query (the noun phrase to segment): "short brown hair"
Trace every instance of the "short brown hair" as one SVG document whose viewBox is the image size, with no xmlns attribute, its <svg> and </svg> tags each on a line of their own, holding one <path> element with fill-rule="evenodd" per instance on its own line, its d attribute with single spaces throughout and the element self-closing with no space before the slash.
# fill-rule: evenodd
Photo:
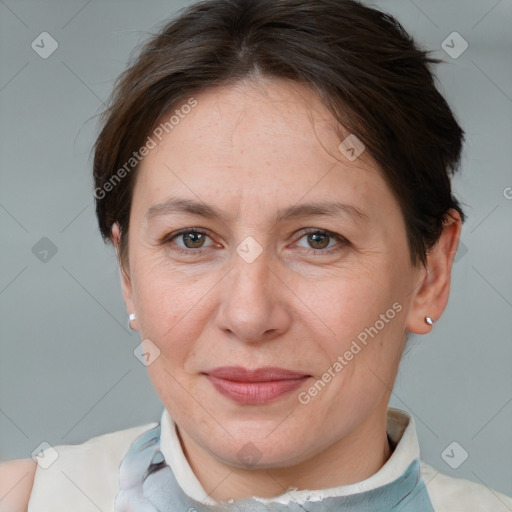
<svg viewBox="0 0 512 512">
<path fill-rule="evenodd" d="M 133 188 L 137 167 L 125 168 L 135 151 L 141 147 L 162 116 L 181 102 L 210 87 L 231 84 L 254 75 L 283 78 L 313 87 L 338 122 L 362 141 L 379 166 L 403 213 L 412 264 L 426 263 L 426 253 L 439 239 L 446 216 L 453 207 L 464 221 L 465 217 L 460 205 L 452 194 L 450 178 L 459 167 L 464 134 L 447 103 L 436 87 L 429 66 L 443 61 L 429 57 L 430 52 L 419 49 L 398 21 L 390 15 L 352 0 L 206 0 L 195 3 L 169 22 L 145 44 L 117 80 L 108 107 L 102 115 L 102 129 L 94 147 L 94 169 L 96 212 L 101 233 L 105 241 L 111 241 L 112 224 L 118 222 L 121 230 L 120 257 L 124 264 L 127 260 L 127 237 Z"/>
</svg>

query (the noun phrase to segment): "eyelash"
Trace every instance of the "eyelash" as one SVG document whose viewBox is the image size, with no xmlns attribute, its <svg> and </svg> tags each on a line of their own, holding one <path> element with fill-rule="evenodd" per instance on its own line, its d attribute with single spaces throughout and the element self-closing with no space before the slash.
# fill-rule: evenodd
<svg viewBox="0 0 512 512">
<path fill-rule="evenodd" d="M 312 233 L 324 235 L 337 240 L 339 244 L 333 248 L 327 249 L 313 249 L 301 248 L 311 254 L 317 254 L 328 255 L 339 251 L 351 243 L 345 238 L 333 232 L 327 230 L 315 228 L 310 228 L 306 231 L 304 231 L 297 241 L 301 240 L 305 236 Z M 209 236 L 208 231 L 201 228 L 184 228 L 184 229 L 174 232 L 163 238 L 161 244 L 170 245 L 171 241 L 181 235 L 189 233 L 200 233 Z M 202 255 L 208 248 L 199 248 L 195 249 L 189 248 L 184 248 L 174 244 L 172 250 L 184 255 Z"/>
</svg>

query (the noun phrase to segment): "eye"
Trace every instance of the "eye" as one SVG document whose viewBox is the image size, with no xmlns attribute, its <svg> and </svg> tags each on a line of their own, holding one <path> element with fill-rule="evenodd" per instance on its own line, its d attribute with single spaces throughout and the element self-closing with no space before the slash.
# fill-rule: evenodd
<svg viewBox="0 0 512 512">
<path fill-rule="evenodd" d="M 314 253 L 326 253 L 328 254 L 339 251 L 349 244 L 348 240 L 337 234 L 326 230 L 318 229 L 309 229 L 299 240 L 307 237 L 307 242 L 313 248 L 308 251 Z M 338 240 L 338 244 L 333 246 L 329 247 L 329 242 L 333 240 Z"/>
<path fill-rule="evenodd" d="M 187 228 L 171 233 L 162 240 L 162 243 L 169 246 L 174 251 L 188 255 L 200 254 L 216 244 L 205 245 L 205 239 L 210 238 L 207 231 L 200 228 Z M 296 244 L 297 246 L 302 248 L 305 252 L 315 254 L 328 254 L 339 251 L 351 243 L 340 235 L 326 230 L 315 228 L 309 228 L 299 239 L 299 241 L 307 237 L 307 243 L 313 248 L 309 248 Z M 333 245 L 329 243 L 334 240 L 339 243 Z M 175 240 L 183 242 L 181 244 L 175 242 Z"/>
<path fill-rule="evenodd" d="M 210 238 L 205 230 L 198 228 L 186 228 L 171 234 L 164 238 L 162 243 L 173 246 L 172 249 L 182 253 L 186 253 L 188 254 L 201 252 L 208 247 L 204 245 L 206 238 Z M 175 239 L 183 242 L 183 245 L 173 242 Z"/>
</svg>

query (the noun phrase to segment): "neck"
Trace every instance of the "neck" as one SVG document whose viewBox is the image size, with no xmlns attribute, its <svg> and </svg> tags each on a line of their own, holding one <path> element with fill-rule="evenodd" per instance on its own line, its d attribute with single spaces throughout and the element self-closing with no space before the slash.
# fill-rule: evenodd
<svg viewBox="0 0 512 512">
<path fill-rule="evenodd" d="M 211 456 L 192 440 L 185 432 L 177 430 L 183 451 L 192 469 L 205 491 L 216 501 L 236 500 L 254 496 L 269 498 L 279 496 L 291 487 L 301 490 L 324 489 L 346 485 L 365 480 L 380 470 L 389 458 L 392 452 L 388 442 L 386 429 L 387 407 L 375 409 L 369 417 L 352 432 L 313 457 L 296 465 L 287 467 L 275 467 L 267 469 L 243 469 L 228 465 Z"/>
</svg>

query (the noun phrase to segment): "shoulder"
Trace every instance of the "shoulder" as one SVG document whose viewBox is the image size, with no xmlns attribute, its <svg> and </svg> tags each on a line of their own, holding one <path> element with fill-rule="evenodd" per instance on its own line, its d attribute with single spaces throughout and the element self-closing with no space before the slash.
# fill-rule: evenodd
<svg viewBox="0 0 512 512">
<path fill-rule="evenodd" d="M 33 459 L 18 459 L 14 460 L 0 462 L 0 512 L 25 512 L 27 509 L 37 464 Z"/>
<path fill-rule="evenodd" d="M 33 485 L 28 504 L 28 512 L 45 512 L 49 510 L 53 512 L 83 512 L 100 509 L 104 512 L 111 512 L 118 489 L 118 470 L 121 462 L 132 443 L 147 430 L 159 423 L 153 423 L 108 433 L 93 437 L 81 444 L 52 446 L 43 451 L 35 470 Z"/>
<path fill-rule="evenodd" d="M 512 512 L 512 498 L 509 497 L 490 488 L 485 485 L 465 479 L 451 477 L 440 472 L 433 467 L 421 461 L 421 473 L 434 508 L 435 512 Z"/>
</svg>

